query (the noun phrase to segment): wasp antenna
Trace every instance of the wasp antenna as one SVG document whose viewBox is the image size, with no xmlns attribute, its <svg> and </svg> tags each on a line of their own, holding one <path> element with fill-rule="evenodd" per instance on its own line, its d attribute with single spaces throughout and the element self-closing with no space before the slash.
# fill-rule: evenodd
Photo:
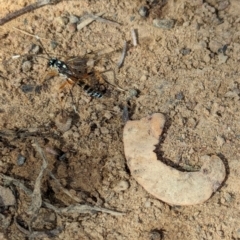
<svg viewBox="0 0 240 240">
<path fill-rule="evenodd" d="M 43 50 L 49 58 L 50 60 L 51 57 L 44 47 L 41 41 L 39 36 L 35 35 L 35 36 L 37 40 L 40 44 Z"/>
<path fill-rule="evenodd" d="M 39 36 L 38 35 L 34 35 L 27 32 L 18 28 L 14 27 L 12 28 L 23 33 L 24 34 L 28 35 L 29 36 L 35 37 L 40 44 L 43 49 L 43 50 L 49 58 L 51 58 L 49 54 L 45 49 L 41 41 Z"/>
</svg>

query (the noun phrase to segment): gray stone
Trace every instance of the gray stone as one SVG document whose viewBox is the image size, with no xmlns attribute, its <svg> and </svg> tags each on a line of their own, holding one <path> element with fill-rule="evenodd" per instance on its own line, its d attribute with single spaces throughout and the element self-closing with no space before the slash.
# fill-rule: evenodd
<svg viewBox="0 0 240 240">
<path fill-rule="evenodd" d="M 31 70 L 32 66 L 32 63 L 30 61 L 27 61 L 23 62 L 22 66 L 22 70 L 23 72 L 27 72 Z"/>
<path fill-rule="evenodd" d="M 73 23 L 78 23 L 79 22 L 79 18 L 78 17 L 74 15 L 70 15 L 69 18 L 69 22 L 75 24 Z"/>
<path fill-rule="evenodd" d="M 20 166 L 21 166 L 25 163 L 26 159 L 23 155 L 19 154 L 17 160 L 17 165 Z"/>
<path fill-rule="evenodd" d="M 140 16 L 145 17 L 147 17 L 149 14 L 149 9 L 145 6 L 141 6 L 139 10 L 139 12 Z"/>
<path fill-rule="evenodd" d="M 174 20 L 172 19 L 157 19 L 159 18 L 153 20 L 153 26 L 163 29 L 170 29 L 174 27 Z"/>
</svg>

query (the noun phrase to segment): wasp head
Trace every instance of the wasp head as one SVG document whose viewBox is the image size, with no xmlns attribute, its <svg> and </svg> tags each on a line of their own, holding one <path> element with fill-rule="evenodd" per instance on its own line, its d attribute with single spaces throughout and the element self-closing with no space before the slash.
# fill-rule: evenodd
<svg viewBox="0 0 240 240">
<path fill-rule="evenodd" d="M 55 58 L 51 58 L 48 63 L 48 67 L 55 67 L 58 60 Z"/>
</svg>

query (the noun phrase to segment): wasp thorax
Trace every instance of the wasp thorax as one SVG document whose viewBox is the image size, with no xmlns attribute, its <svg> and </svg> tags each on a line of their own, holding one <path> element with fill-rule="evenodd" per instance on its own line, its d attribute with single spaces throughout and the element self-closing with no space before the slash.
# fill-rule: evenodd
<svg viewBox="0 0 240 240">
<path fill-rule="evenodd" d="M 56 63 L 58 60 L 55 58 L 51 58 L 48 63 L 48 67 L 55 67 Z"/>
</svg>

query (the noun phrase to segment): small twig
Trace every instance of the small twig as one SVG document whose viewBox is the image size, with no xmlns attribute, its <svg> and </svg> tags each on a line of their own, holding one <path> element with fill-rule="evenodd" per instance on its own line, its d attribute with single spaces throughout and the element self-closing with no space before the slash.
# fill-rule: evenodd
<svg viewBox="0 0 240 240">
<path fill-rule="evenodd" d="M 123 122 L 125 125 L 126 123 L 129 119 L 129 113 L 127 104 L 124 104 L 122 116 Z"/>
<path fill-rule="evenodd" d="M 123 89 L 115 84 L 112 83 L 106 80 L 105 80 L 108 84 L 114 87 L 118 90 L 123 92 L 127 91 Z"/>
<path fill-rule="evenodd" d="M 18 222 L 16 216 L 14 218 L 14 223 L 19 230 L 26 235 L 29 235 L 30 233 L 30 231 L 22 227 Z"/>
<path fill-rule="evenodd" d="M 122 66 L 126 55 L 127 47 L 127 43 L 125 40 L 124 44 L 121 56 L 117 64 L 118 68 L 122 68 L 120 67 Z"/>
<path fill-rule="evenodd" d="M 88 18 L 84 20 L 84 21 L 77 25 L 78 32 L 80 30 L 91 23 L 97 19 L 94 18 Z M 103 12 L 101 13 L 96 14 L 96 17 L 100 17 L 105 13 Z"/>
<path fill-rule="evenodd" d="M 126 214 L 124 213 L 113 210 L 108 209 L 94 206 L 90 206 L 85 204 L 79 204 L 71 205 L 65 208 L 58 208 L 54 206 L 47 201 L 43 201 L 43 206 L 47 207 L 47 208 L 52 210 L 57 213 L 61 214 L 62 213 L 70 213 L 74 212 L 81 213 L 90 213 L 94 211 L 106 213 L 117 216 L 121 216 Z M 7 176 L 3 174 L 0 174 L 0 178 L 11 183 L 22 190 L 29 196 L 33 195 L 32 194 L 32 191 L 29 189 L 23 184 L 17 180 L 11 177 Z"/>
<path fill-rule="evenodd" d="M 103 77 L 104 81 L 105 81 L 110 85 L 111 85 L 117 89 L 117 90 L 125 92 L 123 91 L 127 91 L 117 85 L 115 82 L 116 76 L 115 78 L 115 73 L 113 69 L 108 69 L 110 70 L 107 70 L 103 72 L 100 72 L 103 74 L 107 72 L 108 72 L 112 71 L 114 76 L 114 83 L 111 82 L 104 78 Z"/>
<path fill-rule="evenodd" d="M 138 42 L 137 44 L 137 37 L 136 30 L 135 29 L 131 29 L 131 32 L 133 44 L 134 47 L 137 46 Z"/>
<path fill-rule="evenodd" d="M 38 1 L 23 8 L 14 12 L 8 14 L 4 17 L 0 19 L 0 25 L 2 25 L 22 15 L 26 13 L 34 10 L 49 4 L 56 4 L 62 0 L 38 0 Z"/>
<path fill-rule="evenodd" d="M 10 184 L 11 183 L 22 190 L 29 196 L 33 195 L 32 194 L 32 191 L 29 189 L 22 183 L 20 181 L 8 176 L 4 175 L 5 174 L 0 174 L 0 178 L 2 178 L 3 182 L 4 180 L 6 184 Z"/>
<path fill-rule="evenodd" d="M 31 217 L 30 225 L 29 227 L 31 231 L 31 225 L 34 220 L 35 222 L 35 220 L 42 205 L 41 182 L 43 175 L 44 171 L 47 167 L 47 161 L 45 156 L 44 153 L 36 141 L 34 144 L 34 146 L 40 155 L 43 161 L 40 172 L 37 178 L 35 183 L 34 188 L 32 195 L 32 202 L 28 212 L 32 215 Z"/>
<path fill-rule="evenodd" d="M 12 28 L 26 35 L 37 38 L 37 39 L 41 39 L 48 40 L 48 39 L 40 37 L 36 35 L 29 33 L 28 32 L 15 27 Z"/>
<path fill-rule="evenodd" d="M 21 55 L 14 55 L 13 54 L 12 59 L 17 59 L 21 57 Z"/>
<path fill-rule="evenodd" d="M 41 239 L 55 237 L 61 233 L 63 229 L 60 227 L 58 227 L 58 228 L 50 230 L 42 231 L 34 231 L 29 235 L 29 239 Z"/>
<path fill-rule="evenodd" d="M 48 57 L 49 58 L 51 58 L 49 54 L 44 47 L 43 44 L 40 39 L 42 39 L 49 40 L 45 38 L 41 38 L 37 35 L 34 35 L 20 29 L 13 27 L 14 29 L 19 31 L 29 36 L 35 37 L 41 46 L 43 50 L 46 54 Z"/>
<path fill-rule="evenodd" d="M 113 21 L 97 16 L 98 15 L 89 14 L 88 16 L 93 19 L 99 22 L 108 23 L 117 25 L 121 25 L 117 22 Z"/>
<path fill-rule="evenodd" d="M 70 191 L 63 187 L 62 186 L 58 180 L 53 174 L 52 172 L 48 170 L 49 171 L 47 171 L 49 175 L 56 183 L 60 190 L 61 190 L 67 195 L 74 200 L 79 203 L 80 201 L 81 203 L 81 198 L 80 200 L 77 196 L 73 196 L 70 192 Z"/>
<path fill-rule="evenodd" d="M 46 202 L 44 202 L 44 206 L 45 206 L 50 209 L 56 212 L 57 213 L 62 214 L 79 213 L 84 213 L 99 212 L 108 213 L 112 215 L 119 216 L 125 215 L 125 213 L 112 210 L 104 208 L 94 206 L 90 206 L 85 204 L 77 204 L 69 205 L 68 207 L 62 208 L 58 208 Z"/>
<path fill-rule="evenodd" d="M 72 105 L 73 109 L 75 114 L 79 114 L 77 110 L 75 105 Z"/>
<path fill-rule="evenodd" d="M 57 236 L 62 230 L 62 228 L 59 228 L 61 227 L 52 230 L 40 231 L 34 231 L 32 232 L 26 229 L 19 224 L 16 217 L 14 217 L 14 223 L 16 226 L 23 234 L 27 235 L 29 239 L 33 239 L 37 238 L 38 239 L 53 237 Z"/>
</svg>

